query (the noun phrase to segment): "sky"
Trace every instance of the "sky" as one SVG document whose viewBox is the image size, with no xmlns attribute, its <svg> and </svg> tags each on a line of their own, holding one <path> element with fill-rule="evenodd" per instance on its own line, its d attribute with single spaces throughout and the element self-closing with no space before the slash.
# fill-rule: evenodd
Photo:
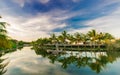
<svg viewBox="0 0 120 75">
<path fill-rule="evenodd" d="M 74 34 L 72 33 L 78 32 L 87 33 L 85 32 L 92 30 L 90 29 L 95 29 L 99 32 L 106 32 L 110 33 L 117 38 L 119 38 L 120 36 L 120 0 L 0 0 L 0 15 L 2 16 L 2 20 L 1 18 L 0 21 L 4 21 L 10 24 L 10 26 L 7 26 L 8 35 L 13 38 L 18 40 L 29 41 L 35 40 L 41 37 L 48 37 L 53 33 L 59 34 L 63 31 L 65 30 L 69 33 Z"/>
</svg>

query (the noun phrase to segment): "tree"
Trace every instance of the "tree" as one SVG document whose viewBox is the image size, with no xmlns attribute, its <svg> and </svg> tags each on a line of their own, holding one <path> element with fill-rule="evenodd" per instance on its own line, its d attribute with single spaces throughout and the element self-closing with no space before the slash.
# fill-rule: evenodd
<svg viewBox="0 0 120 75">
<path fill-rule="evenodd" d="M 7 36 L 6 25 L 9 25 L 5 22 L 0 22 L 0 49 L 4 49 L 9 48 L 11 47 L 10 43 L 8 39 L 10 37 Z M 1 19 L 1 15 L 0 17 Z"/>
<path fill-rule="evenodd" d="M 68 35 L 66 31 L 64 31 L 60 34 L 62 34 L 61 37 L 63 38 L 63 42 L 65 45 Z"/>
<path fill-rule="evenodd" d="M 68 34 L 68 35 L 67 39 L 71 42 L 68 43 L 71 44 L 75 42 L 75 37 L 72 35 Z"/>
<path fill-rule="evenodd" d="M 57 38 L 55 34 L 54 33 L 52 34 L 51 35 L 50 39 L 52 44 L 58 43 L 57 42 Z"/>
<path fill-rule="evenodd" d="M 90 40 L 92 44 L 92 46 L 93 44 L 95 49 L 95 46 L 98 35 L 99 34 L 95 31 L 97 30 L 92 29 L 94 30 L 89 31 L 87 35 L 88 35 Z"/>
<path fill-rule="evenodd" d="M 76 44 L 80 44 L 78 43 L 83 42 L 84 36 L 82 33 L 75 32 L 77 33 L 74 34 L 75 38 Z"/>
</svg>

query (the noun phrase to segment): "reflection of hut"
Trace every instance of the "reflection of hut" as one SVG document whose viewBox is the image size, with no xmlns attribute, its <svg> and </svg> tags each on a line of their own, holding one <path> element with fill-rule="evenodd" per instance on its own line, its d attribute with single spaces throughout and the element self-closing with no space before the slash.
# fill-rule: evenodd
<svg viewBox="0 0 120 75">
<path fill-rule="evenodd" d="M 61 50 L 47 50 L 47 54 L 48 53 L 56 55 L 61 53 L 65 53 Z"/>
</svg>

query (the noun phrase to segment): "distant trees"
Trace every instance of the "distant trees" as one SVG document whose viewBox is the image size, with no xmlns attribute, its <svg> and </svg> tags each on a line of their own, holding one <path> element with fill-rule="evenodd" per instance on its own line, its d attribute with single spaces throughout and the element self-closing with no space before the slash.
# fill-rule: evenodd
<svg viewBox="0 0 120 75">
<path fill-rule="evenodd" d="M 77 32 L 73 34 L 68 34 L 67 31 L 65 31 L 61 32 L 61 34 L 57 36 L 54 34 L 53 34 L 48 38 L 40 38 L 35 42 L 43 45 L 45 44 L 49 44 L 47 43 L 52 44 L 57 44 L 55 43 L 63 44 L 81 44 L 79 43 L 85 44 L 98 45 L 105 44 L 109 44 L 109 41 L 110 43 L 112 39 L 113 41 L 114 37 L 110 34 L 108 33 L 98 32 L 95 30 L 90 30 L 92 31 L 87 31 L 89 32 L 85 34 Z"/>
<path fill-rule="evenodd" d="M 71 49 L 69 48 L 68 47 L 68 46 L 72 48 L 72 49 L 76 48 L 82 50 L 82 49 L 86 50 L 84 49 L 89 50 L 111 50 L 115 48 L 119 48 L 120 49 L 120 45 L 117 43 L 118 46 L 115 45 L 116 41 L 116 39 L 109 33 L 102 32 L 98 32 L 95 30 L 91 30 L 86 33 L 86 34 L 78 32 L 71 34 L 66 31 L 60 32 L 62 33 L 58 35 L 54 34 L 51 34 L 50 37 L 46 38 L 40 38 L 37 40 L 32 42 L 32 45 L 36 47 L 41 47 L 46 46 L 44 47 L 48 46 L 47 48 L 51 47 L 50 48 L 57 46 L 61 46 L 58 48 L 64 49 L 68 49 L 66 48 Z M 74 46 L 76 47 L 73 47 Z"/>
</svg>

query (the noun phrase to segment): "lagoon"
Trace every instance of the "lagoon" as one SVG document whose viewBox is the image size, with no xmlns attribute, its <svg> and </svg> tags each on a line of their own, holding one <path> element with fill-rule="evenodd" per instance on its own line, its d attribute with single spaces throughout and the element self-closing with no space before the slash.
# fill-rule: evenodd
<svg viewBox="0 0 120 75">
<path fill-rule="evenodd" d="M 70 51 L 66 51 L 66 53 L 64 54 L 60 54 L 56 55 L 52 54 L 46 52 L 46 50 L 37 49 L 33 49 L 30 47 L 24 47 L 23 49 L 19 50 L 19 49 L 15 51 L 10 53 L 6 53 L 6 54 L 0 57 L 0 59 L 5 59 L 4 61 L 0 63 L 1 65 L 4 65 L 4 67 L 1 67 L 0 69 L 2 75 L 3 72 L 3 75 L 120 75 L 120 56 L 120 52 L 88 52 Z M 4 64 L 8 63 L 5 65 Z"/>
</svg>

